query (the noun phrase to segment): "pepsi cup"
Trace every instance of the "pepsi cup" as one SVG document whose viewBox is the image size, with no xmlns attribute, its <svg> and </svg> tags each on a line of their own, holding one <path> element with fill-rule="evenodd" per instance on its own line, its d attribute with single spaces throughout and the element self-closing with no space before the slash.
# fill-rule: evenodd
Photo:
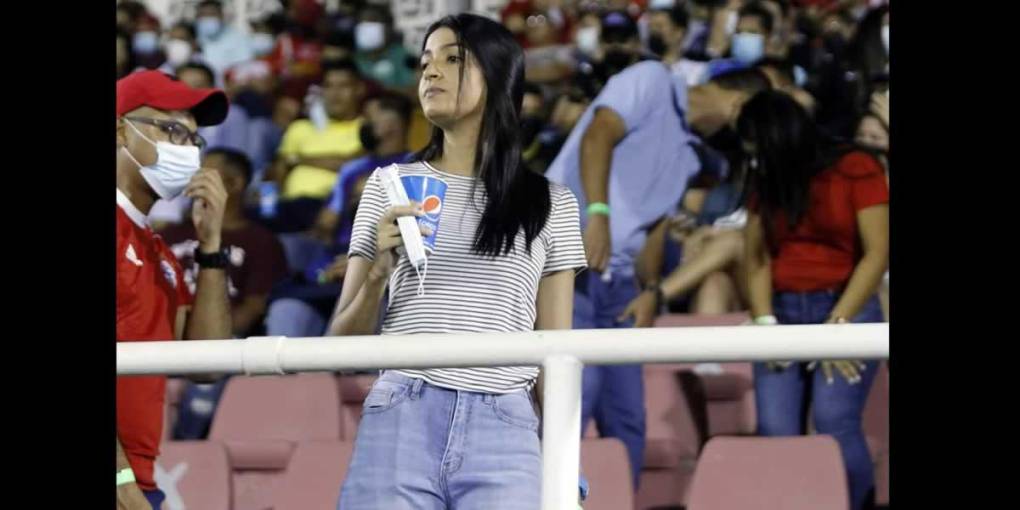
<svg viewBox="0 0 1020 510">
<path fill-rule="evenodd" d="M 438 232 L 440 217 L 447 187 L 447 183 L 440 179 L 425 175 L 405 175 L 400 178 L 402 182 L 409 200 L 421 204 L 425 214 L 417 219 L 419 225 L 425 226 L 432 231 L 429 236 L 423 238 L 423 242 L 426 252 L 430 254 L 434 251 L 436 236 Z"/>
</svg>

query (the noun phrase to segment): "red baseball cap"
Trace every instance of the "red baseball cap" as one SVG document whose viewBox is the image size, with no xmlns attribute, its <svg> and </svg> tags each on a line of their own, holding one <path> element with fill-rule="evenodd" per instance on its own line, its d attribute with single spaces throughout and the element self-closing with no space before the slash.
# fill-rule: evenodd
<svg viewBox="0 0 1020 510">
<path fill-rule="evenodd" d="M 193 114 L 199 127 L 220 124 L 226 117 L 229 103 L 225 93 L 218 89 L 196 89 L 168 75 L 156 70 L 147 70 L 131 74 L 117 81 L 117 113 L 119 117 L 139 107 L 146 106 L 162 110 L 187 110 Z"/>
</svg>

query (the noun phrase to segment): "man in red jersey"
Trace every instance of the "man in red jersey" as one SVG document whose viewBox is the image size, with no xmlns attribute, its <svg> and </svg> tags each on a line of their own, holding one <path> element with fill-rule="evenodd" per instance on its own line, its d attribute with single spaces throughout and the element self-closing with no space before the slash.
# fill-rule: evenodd
<svg viewBox="0 0 1020 510">
<path fill-rule="evenodd" d="M 222 90 L 193 88 L 156 70 L 131 74 L 117 82 L 117 284 L 117 342 L 231 338 L 231 320 L 224 268 L 227 260 L 221 249 L 221 229 L 227 193 L 218 172 L 200 168 L 199 150 L 205 145 L 196 127 L 219 124 L 227 113 L 228 101 Z M 158 510 L 164 497 L 154 482 L 154 464 L 162 435 L 165 376 L 117 377 L 117 464 L 118 510 Z M 200 267 L 193 297 L 183 279 L 183 270 L 171 251 L 148 225 L 147 216 L 156 199 L 171 199 L 183 193 L 194 200 L 192 216 L 199 244 L 194 255 Z"/>
</svg>

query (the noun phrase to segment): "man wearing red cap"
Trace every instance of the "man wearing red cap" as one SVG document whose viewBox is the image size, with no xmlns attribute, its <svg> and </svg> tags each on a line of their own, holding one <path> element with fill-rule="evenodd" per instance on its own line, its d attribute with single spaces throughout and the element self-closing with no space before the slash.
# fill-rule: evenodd
<svg viewBox="0 0 1020 510">
<path fill-rule="evenodd" d="M 228 101 L 222 90 L 194 89 L 156 70 L 131 74 L 117 82 L 117 333 L 117 342 L 231 338 L 231 322 L 224 269 L 227 259 L 221 248 L 221 229 L 227 193 L 217 171 L 200 168 L 199 150 L 205 145 L 196 127 L 219 124 L 227 113 Z M 164 496 L 154 481 L 154 464 L 162 435 L 165 376 L 144 376 L 117 378 L 117 459 L 118 509 L 159 510 Z M 156 200 L 173 198 L 183 193 L 194 200 L 192 216 L 199 243 L 194 256 L 200 267 L 194 297 L 190 294 L 175 256 L 149 226 L 146 217 Z"/>
</svg>

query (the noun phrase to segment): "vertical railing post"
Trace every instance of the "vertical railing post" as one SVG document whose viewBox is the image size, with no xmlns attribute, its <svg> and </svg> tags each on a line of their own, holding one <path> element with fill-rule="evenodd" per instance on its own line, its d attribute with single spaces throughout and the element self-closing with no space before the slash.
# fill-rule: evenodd
<svg viewBox="0 0 1020 510">
<path fill-rule="evenodd" d="M 542 510 L 572 510 L 577 508 L 580 454 L 581 425 L 580 421 L 581 407 L 582 363 L 572 356 L 556 355 L 546 359 L 544 363 L 543 428 L 542 451 L 543 455 Z"/>
</svg>

